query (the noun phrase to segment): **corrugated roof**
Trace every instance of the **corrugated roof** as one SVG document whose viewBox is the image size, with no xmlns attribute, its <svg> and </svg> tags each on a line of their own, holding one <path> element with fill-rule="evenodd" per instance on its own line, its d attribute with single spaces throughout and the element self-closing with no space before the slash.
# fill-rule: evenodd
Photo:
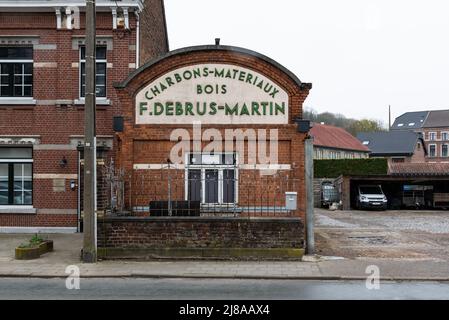
<svg viewBox="0 0 449 320">
<path fill-rule="evenodd" d="M 437 176 L 449 176 L 449 163 L 389 163 L 389 174 L 394 175 L 416 175 Z"/>
<path fill-rule="evenodd" d="M 423 127 L 427 128 L 440 127 L 449 127 L 449 110 L 436 110 L 434 111 L 430 111 L 428 116 L 425 122 Z"/>
<path fill-rule="evenodd" d="M 345 130 L 341 128 L 329 125 L 314 123 L 310 131 L 311 136 L 313 136 L 314 140 L 314 145 L 319 146 L 339 149 L 355 151 L 369 152 L 370 150 L 365 146 L 355 137 Z"/>
<path fill-rule="evenodd" d="M 395 120 L 391 127 L 391 130 L 410 130 L 417 129 L 421 128 L 424 124 L 427 117 L 429 113 L 429 111 L 420 111 L 416 112 L 408 112 L 403 114 L 395 119 Z"/>
<path fill-rule="evenodd" d="M 420 134 L 412 131 L 398 130 L 387 132 L 373 132 L 361 133 L 357 135 L 357 138 L 371 150 L 371 155 L 374 156 L 413 155 L 417 141 L 420 137 Z"/>
</svg>

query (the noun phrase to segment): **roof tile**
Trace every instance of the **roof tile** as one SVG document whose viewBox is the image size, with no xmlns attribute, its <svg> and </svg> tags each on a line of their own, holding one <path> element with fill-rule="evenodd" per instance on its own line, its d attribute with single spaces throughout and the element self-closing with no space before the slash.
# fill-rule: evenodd
<svg viewBox="0 0 449 320">
<path fill-rule="evenodd" d="M 329 125 L 314 123 L 312 128 L 310 132 L 314 139 L 314 145 L 318 146 L 334 148 L 346 150 L 368 152 L 371 150 L 365 146 L 355 137 L 345 130 L 341 128 Z"/>
</svg>

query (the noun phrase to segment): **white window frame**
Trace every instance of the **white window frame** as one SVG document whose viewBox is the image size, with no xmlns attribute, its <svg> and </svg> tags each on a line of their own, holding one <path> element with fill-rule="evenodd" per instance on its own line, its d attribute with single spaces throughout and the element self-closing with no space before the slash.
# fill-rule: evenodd
<svg viewBox="0 0 449 320">
<path fill-rule="evenodd" d="M 429 144 L 428 147 L 428 157 L 430 158 L 434 158 L 438 157 L 437 150 L 438 152 L 437 144 Z M 433 156 L 431 155 L 431 151 L 430 151 L 432 146 L 434 147 L 435 151 L 435 155 Z"/>
<path fill-rule="evenodd" d="M 0 210 L 5 210 L 10 209 L 12 210 L 17 209 L 21 210 L 24 209 L 33 209 L 34 197 L 34 180 L 33 173 L 34 169 L 33 167 L 34 159 L 7 159 L 1 158 L 0 160 L 0 164 L 2 163 L 13 164 L 32 164 L 31 171 L 31 176 L 32 190 L 31 188 L 32 198 L 31 205 L 29 204 L 22 205 L 18 204 L 0 204 Z M 23 178 L 24 176 L 22 174 L 22 181 L 23 182 Z M 16 191 L 12 190 L 13 194 Z M 23 183 L 22 183 L 22 187 L 25 184 Z M 22 169 L 23 171 L 23 166 Z"/>
<path fill-rule="evenodd" d="M 433 132 L 428 132 L 428 141 L 437 141 L 437 132 L 435 132 L 431 131 Z M 434 135 L 434 139 L 431 139 L 431 136 Z"/>
<path fill-rule="evenodd" d="M 83 46 L 79 46 L 78 50 L 79 54 L 79 91 L 78 96 L 79 94 L 79 100 L 80 104 L 84 104 L 85 98 L 85 94 L 83 97 L 82 94 L 82 64 L 86 65 L 86 59 L 82 59 L 81 56 L 81 51 L 83 47 L 85 48 L 84 44 Z M 105 65 L 105 82 L 104 87 L 105 95 L 103 96 L 96 96 L 96 100 L 102 100 L 108 103 L 104 103 L 109 105 L 109 101 L 107 99 L 107 67 L 108 69 L 107 60 L 107 46 L 98 45 L 95 47 L 106 47 L 106 58 L 104 59 L 95 59 L 95 63 L 104 63 Z M 96 84 L 97 88 L 98 84 Z M 97 72 L 96 75 L 94 76 L 97 76 Z"/>
<path fill-rule="evenodd" d="M 445 143 L 441 145 L 441 157 L 445 158 L 449 157 L 449 144 Z M 446 146 L 447 148 L 446 155 L 444 155 L 443 151 L 443 147 Z"/>
<path fill-rule="evenodd" d="M 213 154 L 222 156 L 224 154 L 235 155 L 236 163 L 233 165 L 207 165 L 202 164 L 198 165 L 192 165 L 188 162 L 191 154 L 199 154 L 194 152 L 190 152 L 185 154 L 185 193 L 185 200 L 188 201 L 188 189 L 189 185 L 188 176 L 189 170 L 201 170 L 201 205 L 233 206 L 237 205 L 239 200 L 238 198 L 239 192 L 239 176 L 238 161 L 239 157 L 237 152 L 225 152 L 215 153 Z M 205 174 L 206 170 L 218 170 L 218 203 L 206 203 Z M 234 192 L 234 203 L 223 203 L 223 170 L 234 170 L 235 179 Z M 209 154 L 207 153 L 199 153 L 202 154 Z"/>
<path fill-rule="evenodd" d="M 445 131 L 441 132 L 441 141 L 449 141 L 449 133 L 448 131 Z M 446 135 L 446 139 L 443 138 L 444 135 Z"/>
<path fill-rule="evenodd" d="M 22 66 L 22 73 L 17 75 L 18 76 L 20 75 L 22 79 L 22 95 L 20 96 L 2 96 L 2 86 L 6 86 L 7 85 L 2 85 L 0 81 L 0 99 L 4 100 L 9 99 L 7 100 L 18 99 L 33 99 L 34 92 L 33 88 L 34 84 L 34 77 L 33 73 L 29 74 L 25 74 L 24 71 L 24 64 L 31 64 L 33 69 L 33 65 L 34 61 L 33 59 L 0 59 L 0 71 L 1 73 L 1 64 L 21 64 Z M 28 86 L 32 88 L 31 90 L 32 94 L 31 96 L 24 96 L 24 88 Z M 32 78 L 32 84 L 29 85 L 24 83 L 24 77 L 27 76 L 31 76 Z M 0 76 L 6 76 L 10 74 L 2 74 L 0 73 Z M 14 77 L 16 76 L 15 72 L 12 76 Z M 14 84 L 14 87 L 19 85 Z M 13 91 L 14 93 L 14 89 L 13 87 Z"/>
</svg>

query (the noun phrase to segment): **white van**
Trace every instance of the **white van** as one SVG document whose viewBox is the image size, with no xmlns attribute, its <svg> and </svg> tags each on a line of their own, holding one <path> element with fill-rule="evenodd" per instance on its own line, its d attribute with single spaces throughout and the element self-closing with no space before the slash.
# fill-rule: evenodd
<svg viewBox="0 0 449 320">
<path fill-rule="evenodd" d="M 376 209 L 387 210 L 388 200 L 384 193 L 380 185 L 361 185 L 358 187 L 357 204 L 357 209 L 365 209 L 374 208 Z"/>
</svg>

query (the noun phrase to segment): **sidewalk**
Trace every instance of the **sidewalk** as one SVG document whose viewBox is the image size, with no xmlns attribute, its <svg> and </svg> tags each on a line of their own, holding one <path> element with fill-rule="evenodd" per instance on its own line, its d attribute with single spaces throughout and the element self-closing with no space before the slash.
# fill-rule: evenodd
<svg viewBox="0 0 449 320">
<path fill-rule="evenodd" d="M 174 261 L 101 261 L 95 264 L 82 264 L 79 259 L 79 251 L 81 247 L 82 239 L 79 234 L 71 235 L 51 235 L 55 242 L 55 251 L 44 255 L 40 259 L 25 261 L 15 260 L 13 254 L 14 247 L 29 238 L 29 235 L 0 235 L 0 277 L 65 277 L 69 275 L 65 272 L 67 265 L 78 265 L 81 277 L 141 277 L 172 278 L 176 277 L 193 278 L 226 278 L 271 279 L 312 279 L 335 280 L 344 279 L 365 280 L 367 276 L 365 272 L 367 265 L 377 265 L 380 270 L 380 278 L 386 280 L 422 280 L 449 281 L 449 269 L 446 261 L 420 260 L 360 259 L 327 260 L 315 262 L 275 261 L 191 261 L 184 260 Z"/>
</svg>

